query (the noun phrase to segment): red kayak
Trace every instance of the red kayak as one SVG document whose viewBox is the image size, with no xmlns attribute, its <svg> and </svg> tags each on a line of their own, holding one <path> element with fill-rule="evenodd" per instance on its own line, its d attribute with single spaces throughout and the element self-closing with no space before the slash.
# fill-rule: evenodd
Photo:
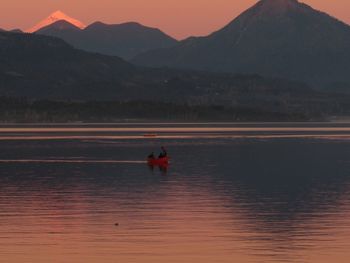
<svg viewBox="0 0 350 263">
<path fill-rule="evenodd" d="M 149 165 L 156 166 L 165 166 L 169 164 L 169 162 L 170 158 L 168 157 L 163 157 L 161 158 L 157 158 L 159 159 L 153 158 L 148 158 L 147 160 Z"/>
</svg>

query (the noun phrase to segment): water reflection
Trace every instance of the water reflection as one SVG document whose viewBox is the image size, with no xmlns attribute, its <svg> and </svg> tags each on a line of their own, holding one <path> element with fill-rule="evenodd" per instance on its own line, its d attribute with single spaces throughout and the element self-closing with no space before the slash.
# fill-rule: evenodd
<svg viewBox="0 0 350 263">
<path fill-rule="evenodd" d="M 255 233 L 247 239 L 255 245 L 248 250 L 258 255 L 265 255 L 267 262 L 275 261 L 281 262 L 287 259 L 291 262 L 314 262 L 307 260 L 308 251 L 314 249 L 319 255 L 323 255 L 332 249 L 339 250 L 337 256 L 346 253 L 346 248 L 349 243 L 349 231 L 346 232 L 346 238 L 340 242 L 337 233 L 340 225 L 349 225 L 348 215 L 350 191 L 349 184 L 349 166 L 341 161 L 348 158 L 349 147 L 345 146 L 341 147 L 325 143 L 320 144 L 294 141 L 282 145 L 278 143 L 261 144 L 257 147 L 252 148 L 245 145 L 239 145 L 236 151 L 222 149 L 221 161 L 219 165 L 209 173 L 215 173 L 221 180 L 211 184 L 213 194 L 223 194 L 226 204 L 232 208 L 233 213 L 238 214 L 243 222 L 239 222 L 248 233 Z M 328 262 L 319 258 L 317 262 Z"/>
<path fill-rule="evenodd" d="M 211 141 L 200 139 L 165 141 L 173 161 L 169 170 L 158 167 L 149 168 L 145 162 L 138 161 L 122 163 L 113 160 L 141 160 L 155 142 L 126 141 L 122 143 L 111 141 L 87 141 L 1 142 L 0 160 L 57 160 L 50 162 L 1 162 L 0 168 L 0 256 L 6 262 L 25 262 L 29 258 L 34 262 L 164 262 L 333 262 L 348 262 L 350 238 L 350 183 L 349 142 L 337 142 L 325 140 L 305 139 L 272 140 L 222 139 Z"/>
<path fill-rule="evenodd" d="M 155 169 L 158 170 L 159 170 L 160 173 L 165 176 L 165 174 L 166 176 L 169 168 L 169 164 L 156 165 L 148 164 L 148 166 L 151 172 L 154 173 Z"/>
</svg>

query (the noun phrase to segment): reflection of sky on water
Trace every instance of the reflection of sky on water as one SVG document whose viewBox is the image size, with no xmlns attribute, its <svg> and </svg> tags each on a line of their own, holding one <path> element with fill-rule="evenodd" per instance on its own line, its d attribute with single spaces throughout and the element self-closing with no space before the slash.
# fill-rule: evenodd
<svg viewBox="0 0 350 263">
<path fill-rule="evenodd" d="M 219 138 L 213 139 L 193 138 L 186 140 L 178 139 L 157 140 L 88 140 L 0 141 L 0 175 L 0 256 L 10 262 L 24 262 L 27 257 L 38 262 L 65 262 L 68 258 L 75 262 L 304 262 L 347 262 L 350 256 L 348 249 L 350 242 L 350 183 L 349 142 L 301 138 L 257 139 L 245 138 L 235 139 Z M 150 170 L 143 160 L 149 152 L 158 150 L 160 142 L 168 147 L 172 162 L 166 174 L 158 169 Z"/>
</svg>

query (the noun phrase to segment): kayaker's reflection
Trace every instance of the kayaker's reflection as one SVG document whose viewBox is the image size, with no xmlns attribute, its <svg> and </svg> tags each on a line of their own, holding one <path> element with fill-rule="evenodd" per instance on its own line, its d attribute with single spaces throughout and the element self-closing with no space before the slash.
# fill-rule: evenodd
<svg viewBox="0 0 350 263">
<path fill-rule="evenodd" d="M 165 175 L 167 174 L 169 165 L 152 165 L 148 164 L 148 166 L 151 172 L 153 172 L 156 167 L 157 167 L 162 174 Z"/>
<path fill-rule="evenodd" d="M 149 166 L 152 171 L 154 170 L 154 167 L 158 167 L 161 172 L 166 173 L 168 169 L 169 163 L 170 158 L 169 158 L 166 150 L 165 147 L 161 147 L 161 151 L 158 158 L 155 157 L 154 152 L 151 153 L 148 157 L 147 161 Z"/>
</svg>

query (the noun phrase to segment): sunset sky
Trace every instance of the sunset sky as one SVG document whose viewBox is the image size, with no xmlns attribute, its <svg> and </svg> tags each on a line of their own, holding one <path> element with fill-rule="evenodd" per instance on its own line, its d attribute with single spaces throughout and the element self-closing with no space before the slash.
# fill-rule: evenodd
<svg viewBox="0 0 350 263">
<path fill-rule="evenodd" d="M 102 21 L 108 23 L 118 23 L 130 21 L 136 21 L 146 25 L 159 28 L 169 34 L 179 39 L 187 37 L 191 35 L 205 35 L 222 27 L 247 8 L 257 2 L 257 0 L 144 0 L 32 0 L 28 1 L 18 0 L 1 0 L 0 23 L 0 28 L 10 29 L 15 28 L 28 29 L 51 13 L 57 10 L 61 10 L 71 16 L 80 20 L 86 24 L 96 21 Z M 350 24 L 350 0 L 305 0 L 301 2 L 304 2 L 311 5 L 315 8 L 326 12 Z"/>
</svg>

